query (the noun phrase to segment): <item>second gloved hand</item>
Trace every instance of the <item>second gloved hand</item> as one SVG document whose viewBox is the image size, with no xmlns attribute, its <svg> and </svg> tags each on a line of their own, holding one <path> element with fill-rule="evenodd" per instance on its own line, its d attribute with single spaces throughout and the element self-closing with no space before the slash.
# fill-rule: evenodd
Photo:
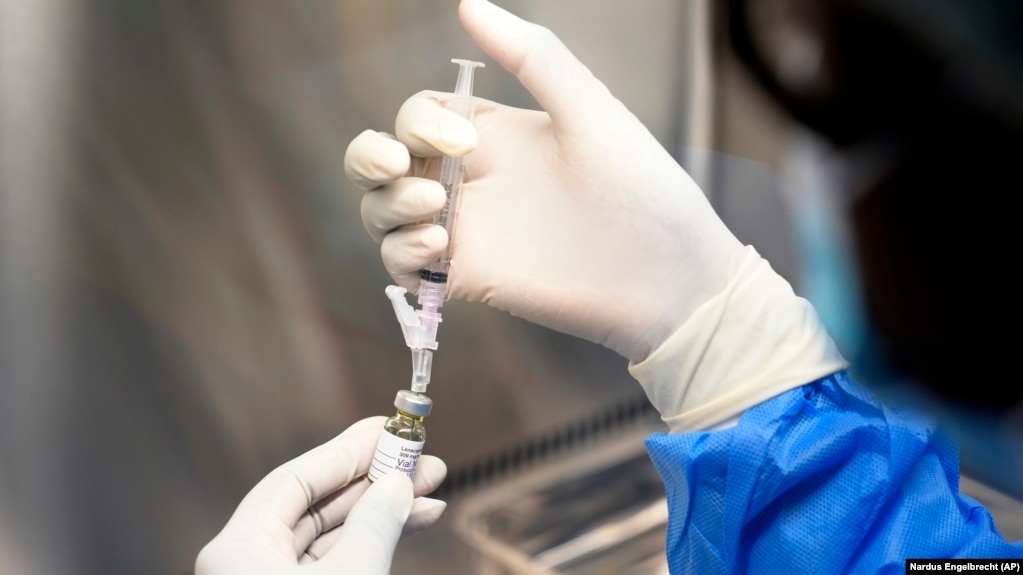
<svg viewBox="0 0 1023 575">
<path fill-rule="evenodd" d="M 386 417 L 371 417 L 355 423 L 336 438 L 277 468 L 249 492 L 221 532 L 203 548 L 196 560 L 196 575 L 286 575 L 294 573 L 354 573 L 370 575 L 383 575 L 389 572 L 392 556 L 400 536 L 425 527 L 438 519 L 446 506 L 444 502 L 419 496 L 435 490 L 446 474 L 446 467 L 440 459 L 425 455 L 420 457 L 413 483 L 402 473 L 393 473 L 371 484 L 364 477 L 371 463 L 379 434 Z"/>
<path fill-rule="evenodd" d="M 366 130 L 351 143 L 344 159 L 347 176 L 366 190 L 361 211 L 366 228 L 381 245 L 383 261 L 394 280 L 411 291 L 418 289 L 418 272 L 439 257 L 449 240 L 442 228 L 424 223 L 442 208 L 446 195 L 435 179 L 439 155 L 466 155 L 461 204 L 453 240 L 448 297 L 484 302 L 530 321 L 607 346 L 629 359 L 634 374 L 674 431 L 714 425 L 784 390 L 834 371 L 842 365 L 810 308 L 752 249 L 742 245 L 719 219 L 698 187 L 639 121 L 588 71 L 550 31 L 522 20 L 484 0 L 462 0 L 459 11 L 463 25 L 482 49 L 521 81 L 545 111 L 521 110 L 478 99 L 472 123 L 445 109 L 445 94 L 425 91 L 407 100 L 398 113 L 394 137 Z M 783 354 L 767 349 L 781 344 Z"/>
</svg>

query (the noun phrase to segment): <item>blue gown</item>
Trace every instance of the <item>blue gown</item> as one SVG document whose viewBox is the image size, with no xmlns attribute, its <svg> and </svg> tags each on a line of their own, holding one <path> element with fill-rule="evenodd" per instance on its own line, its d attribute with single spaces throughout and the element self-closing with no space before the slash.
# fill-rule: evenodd
<svg viewBox="0 0 1023 575">
<path fill-rule="evenodd" d="M 1023 558 L 1023 542 L 1007 543 L 998 532 L 989 513 L 978 502 L 958 492 L 959 464 L 957 446 L 919 414 L 885 406 L 843 371 L 790 391 L 748 410 L 733 428 L 676 435 L 656 434 L 647 438 L 646 447 L 665 484 L 669 511 L 666 552 L 672 574 L 905 573 L 905 558 Z"/>
</svg>

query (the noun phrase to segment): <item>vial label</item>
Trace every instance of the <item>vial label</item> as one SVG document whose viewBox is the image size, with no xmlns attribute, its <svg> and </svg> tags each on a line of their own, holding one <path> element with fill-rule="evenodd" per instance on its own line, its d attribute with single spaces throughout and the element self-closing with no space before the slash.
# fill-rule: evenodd
<svg viewBox="0 0 1023 575">
<path fill-rule="evenodd" d="M 396 436 L 383 429 L 380 434 L 368 476 L 370 480 L 374 481 L 394 471 L 400 471 L 406 474 L 410 479 L 413 477 L 417 461 L 423 449 L 424 442 L 407 440 Z"/>
</svg>

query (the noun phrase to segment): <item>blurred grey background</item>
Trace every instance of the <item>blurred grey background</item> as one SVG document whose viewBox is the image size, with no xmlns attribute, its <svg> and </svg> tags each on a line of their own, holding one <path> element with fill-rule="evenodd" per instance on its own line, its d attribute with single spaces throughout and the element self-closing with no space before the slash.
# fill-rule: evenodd
<svg viewBox="0 0 1023 575">
<path fill-rule="evenodd" d="M 489 65 L 477 75 L 475 94 L 511 105 L 536 107 L 528 93 L 477 49 L 458 25 L 455 0 L 204 0 L 0 0 L 0 571 L 7 573 L 186 573 L 200 547 L 217 533 L 245 492 L 271 468 L 331 437 L 359 418 L 391 412 L 394 392 L 409 383 L 410 359 L 383 288 L 390 282 L 359 219 L 360 192 L 345 180 L 341 163 L 347 143 L 363 129 L 393 130 L 393 117 L 403 100 L 421 89 L 451 90 L 457 69 L 451 57 L 481 59 Z M 506 0 L 500 4 L 552 29 L 691 171 L 742 240 L 755 244 L 784 275 L 797 274 L 775 172 L 784 155 L 777 136 L 787 128 L 725 52 L 706 0 Z M 427 450 L 446 459 L 456 484 L 470 489 L 487 457 L 595 416 L 644 400 L 621 358 L 599 347 L 538 328 L 480 306 L 453 302 L 446 307 L 434 375 Z"/>
</svg>

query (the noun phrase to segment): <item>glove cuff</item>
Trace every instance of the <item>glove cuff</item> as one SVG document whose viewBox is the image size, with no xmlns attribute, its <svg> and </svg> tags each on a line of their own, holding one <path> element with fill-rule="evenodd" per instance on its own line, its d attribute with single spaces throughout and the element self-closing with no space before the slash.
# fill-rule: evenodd
<svg viewBox="0 0 1023 575">
<path fill-rule="evenodd" d="M 704 430 L 727 420 L 779 394 L 845 368 L 848 364 L 841 356 L 809 302 L 795 295 L 790 285 L 751 247 L 747 247 L 738 270 L 726 289 L 696 310 L 691 317 L 644 360 L 629 365 L 629 371 L 639 382 L 672 433 Z"/>
</svg>

